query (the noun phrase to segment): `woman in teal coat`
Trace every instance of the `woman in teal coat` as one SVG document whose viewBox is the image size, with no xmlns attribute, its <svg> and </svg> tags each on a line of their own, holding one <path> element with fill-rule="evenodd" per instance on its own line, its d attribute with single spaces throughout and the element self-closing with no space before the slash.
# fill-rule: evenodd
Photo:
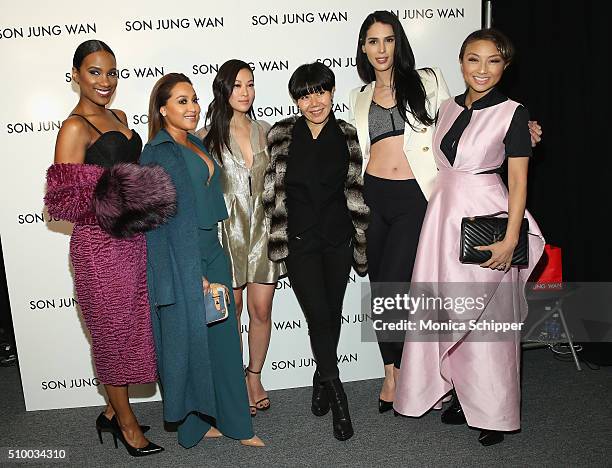
<svg viewBox="0 0 612 468">
<path fill-rule="evenodd" d="M 204 294 L 214 282 L 232 288 L 228 261 L 217 238 L 217 223 L 228 217 L 219 183 L 219 170 L 198 139 L 188 133 L 196 128 L 201 109 L 190 81 L 184 74 L 172 73 L 160 78 L 152 91 L 149 109 L 149 143 L 145 146 L 140 160 L 142 165 L 154 163 L 162 166 L 171 177 L 177 191 L 177 214 L 167 224 L 147 233 L 147 273 L 153 328 L 164 408 L 164 420 L 178 423 L 178 442 L 186 448 L 194 446 L 204 437 L 219 437 L 223 435 L 240 440 L 244 445 L 263 446 L 263 442 L 254 435 L 248 405 L 234 304 L 230 303 L 229 318 L 211 325 L 205 323 Z"/>
</svg>

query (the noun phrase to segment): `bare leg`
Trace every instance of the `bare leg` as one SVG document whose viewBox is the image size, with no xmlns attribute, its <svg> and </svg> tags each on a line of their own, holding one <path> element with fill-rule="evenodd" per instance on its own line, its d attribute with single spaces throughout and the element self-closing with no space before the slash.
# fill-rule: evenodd
<svg viewBox="0 0 612 468">
<path fill-rule="evenodd" d="M 114 411 L 121 429 L 126 441 L 132 446 L 136 448 L 142 448 L 148 445 L 148 441 L 144 436 L 130 405 L 128 395 L 128 386 L 119 386 L 105 385 L 105 389 L 110 401 L 110 405 Z"/>
<path fill-rule="evenodd" d="M 109 401 L 104 411 L 105 418 L 106 417 L 110 421 L 115 414 L 115 411 L 110 402 L 111 401 Z"/>
<path fill-rule="evenodd" d="M 254 372 L 260 372 L 263 368 L 270 340 L 272 323 L 271 318 L 272 302 L 275 289 L 275 284 L 268 284 L 248 283 L 247 288 L 247 306 L 250 318 L 249 327 L 249 364 L 248 368 Z M 269 405 L 269 401 L 260 401 L 267 398 L 267 393 L 261 383 L 261 375 L 247 372 L 247 387 L 252 402 L 261 402 L 257 405 L 257 409 L 266 409 Z"/>
<path fill-rule="evenodd" d="M 395 391 L 394 364 L 389 364 L 384 366 L 385 376 L 380 393 L 380 399 L 386 401 L 390 402 L 394 401 Z"/>
<path fill-rule="evenodd" d="M 394 366 L 393 368 L 393 372 L 394 384 L 398 382 L 400 377 L 400 369 L 399 369 Z"/>
</svg>

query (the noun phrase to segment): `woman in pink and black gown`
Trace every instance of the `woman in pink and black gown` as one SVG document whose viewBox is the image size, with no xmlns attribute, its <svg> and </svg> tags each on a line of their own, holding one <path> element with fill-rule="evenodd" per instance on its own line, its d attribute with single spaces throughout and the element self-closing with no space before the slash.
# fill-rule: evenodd
<svg viewBox="0 0 612 468">
<path fill-rule="evenodd" d="M 513 56 L 512 44 L 501 33 L 490 29 L 473 32 L 463 43 L 459 57 L 467 92 L 442 103 L 434 136 L 434 153 L 439 172 L 429 202 L 420 238 L 410 293 L 435 290 L 438 296 L 457 297 L 459 292 L 467 297 L 484 297 L 483 307 L 468 310 L 452 309 L 448 315 L 466 324 L 472 319 L 476 325 L 494 321 L 518 324 L 526 318 L 527 306 L 524 291 L 526 280 L 543 252 L 544 240 L 534 219 L 525 209 L 527 186 L 527 169 L 531 149 L 527 110 L 518 103 L 508 99 L 495 87 Z M 440 407 L 441 400 L 452 391 L 454 400 L 442 415 L 442 421 L 451 424 L 466 424 L 481 429 L 479 440 L 485 446 L 503 441 L 503 432 L 520 429 L 520 333 L 516 331 L 502 334 L 471 331 L 440 333 L 433 339 L 424 332 L 407 332 L 394 408 L 402 415 L 420 416 L 434 407 Z M 493 214 L 508 211 L 508 225 L 505 237 L 492 245 L 479 247 L 491 252 L 491 259 L 482 264 L 464 264 L 459 261 L 461 219 L 465 217 Z M 527 267 L 511 266 L 511 259 L 516 246 L 523 217 L 529 220 L 529 262 Z M 506 158 L 508 162 L 508 191 L 498 173 Z M 413 319 L 428 317 L 418 310 Z"/>
</svg>

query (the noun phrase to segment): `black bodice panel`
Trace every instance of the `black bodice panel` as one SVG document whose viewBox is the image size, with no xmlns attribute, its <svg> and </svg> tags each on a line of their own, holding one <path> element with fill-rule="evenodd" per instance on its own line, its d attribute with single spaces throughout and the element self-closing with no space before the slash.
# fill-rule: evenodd
<svg viewBox="0 0 612 468">
<path fill-rule="evenodd" d="M 142 141 L 137 132 L 133 130 L 132 135 L 129 139 L 120 131 L 111 131 L 101 134 L 99 138 L 86 150 L 85 159 L 85 164 L 93 164 L 107 168 L 119 163 L 137 163 L 141 154 L 142 146 Z"/>
</svg>

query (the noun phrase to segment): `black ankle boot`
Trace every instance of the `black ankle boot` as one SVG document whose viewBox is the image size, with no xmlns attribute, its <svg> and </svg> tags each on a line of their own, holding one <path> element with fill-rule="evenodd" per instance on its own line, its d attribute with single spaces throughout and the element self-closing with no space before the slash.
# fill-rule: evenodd
<svg viewBox="0 0 612 468">
<path fill-rule="evenodd" d="M 478 440 L 484 446 L 489 446 L 497 444 L 504 440 L 504 434 L 501 432 L 493 430 L 485 430 L 483 429 L 480 433 Z"/>
<path fill-rule="evenodd" d="M 452 390 L 452 398 L 450 406 L 442 412 L 441 417 L 442 423 L 456 425 L 466 424 L 466 419 L 461 406 L 458 398 L 454 390 Z"/>
<path fill-rule="evenodd" d="M 339 378 L 336 378 L 330 381 L 324 382 L 324 387 L 328 396 L 330 406 L 333 416 L 333 433 L 335 438 L 341 441 L 347 440 L 353 436 L 354 432 L 351 421 L 348 406 L 348 401 L 341 382 Z"/>
<path fill-rule="evenodd" d="M 325 390 L 324 384 L 320 382 L 318 371 L 315 371 L 313 378 L 313 383 L 312 398 L 311 409 L 312 413 L 316 416 L 324 416 L 329 412 L 330 408 L 329 398 Z"/>
</svg>

